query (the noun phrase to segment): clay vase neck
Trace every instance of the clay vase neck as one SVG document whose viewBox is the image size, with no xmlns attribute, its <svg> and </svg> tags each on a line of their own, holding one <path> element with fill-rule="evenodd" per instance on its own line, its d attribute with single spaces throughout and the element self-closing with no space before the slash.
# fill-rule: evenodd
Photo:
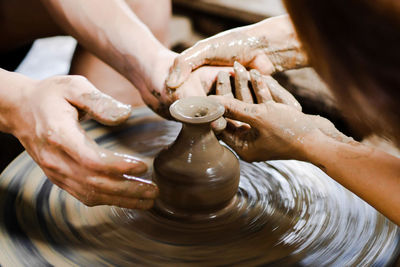
<svg viewBox="0 0 400 267">
<path fill-rule="evenodd" d="M 192 97 L 176 101 L 170 108 L 171 115 L 183 123 L 182 129 L 174 143 L 167 148 L 161 151 L 154 161 L 153 181 L 158 185 L 160 192 L 156 205 L 157 209 L 173 217 L 191 219 L 213 216 L 230 204 L 238 189 L 240 171 L 237 157 L 227 148 L 219 143 L 211 128 L 211 122 L 221 117 L 224 112 L 224 107 L 204 97 Z"/>
</svg>

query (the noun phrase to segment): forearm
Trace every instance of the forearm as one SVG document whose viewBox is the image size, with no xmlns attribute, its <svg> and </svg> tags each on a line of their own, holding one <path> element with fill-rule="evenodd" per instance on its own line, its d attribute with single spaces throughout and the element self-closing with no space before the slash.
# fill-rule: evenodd
<svg viewBox="0 0 400 267">
<path fill-rule="evenodd" d="M 144 88 L 152 72 L 160 53 L 165 53 L 168 51 L 152 34 L 148 29 L 134 14 L 124 1 L 120 0 L 43 0 L 43 2 L 58 23 L 84 46 L 123 75 L 135 85 L 140 90 Z"/>
<path fill-rule="evenodd" d="M 326 138 L 321 135 L 315 136 L 308 143 L 306 160 L 314 164 L 319 167 L 331 177 L 348 189 L 352 191 L 394 222 L 400 225 L 400 159 L 373 148 L 364 145 L 357 142 L 347 143 L 342 143 L 330 138 Z"/>
</svg>

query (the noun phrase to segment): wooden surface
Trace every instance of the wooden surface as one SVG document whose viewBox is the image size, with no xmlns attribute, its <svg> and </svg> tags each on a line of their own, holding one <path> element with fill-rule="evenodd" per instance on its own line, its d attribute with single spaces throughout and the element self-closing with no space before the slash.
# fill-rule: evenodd
<svg viewBox="0 0 400 267">
<path fill-rule="evenodd" d="M 280 0 L 195 0 L 197 1 L 189 0 L 173 0 L 173 4 L 178 6 L 209 13 L 210 14 L 218 15 L 224 17 L 232 18 L 244 21 L 245 22 L 252 23 L 257 22 L 268 17 L 280 15 L 285 13 L 285 10 Z"/>
</svg>

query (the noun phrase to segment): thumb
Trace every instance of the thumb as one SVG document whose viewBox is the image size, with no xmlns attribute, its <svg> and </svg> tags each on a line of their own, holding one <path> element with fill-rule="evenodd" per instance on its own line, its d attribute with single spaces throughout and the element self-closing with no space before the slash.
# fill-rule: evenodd
<svg viewBox="0 0 400 267">
<path fill-rule="evenodd" d="M 212 99 L 218 102 L 225 107 L 225 112 L 224 116 L 231 119 L 236 120 L 250 124 L 250 125 L 256 123 L 256 116 L 260 113 L 259 106 L 255 104 L 251 104 L 240 101 L 236 99 L 232 99 L 221 96 L 216 96 L 208 96 Z"/>
<path fill-rule="evenodd" d="M 175 58 L 174 63 L 167 78 L 166 83 L 167 86 L 172 89 L 178 88 L 180 86 L 187 80 L 191 72 L 201 66 L 207 63 L 210 46 L 207 43 L 208 39 L 200 41 L 193 46 L 187 49 Z"/>
<path fill-rule="evenodd" d="M 257 69 L 261 74 L 266 75 L 270 75 L 276 72 L 277 71 L 268 56 L 264 53 L 257 55 L 248 65 L 249 68 L 253 69 Z"/>
<path fill-rule="evenodd" d="M 139 175 L 144 174 L 147 170 L 146 164 L 139 159 L 130 155 L 110 151 L 100 147 L 94 140 L 90 138 L 86 132 L 82 129 L 80 125 L 73 122 L 73 120 L 68 120 L 63 126 L 62 134 L 54 137 L 59 147 L 74 160 L 80 165 L 100 173 L 108 175 L 111 177 L 119 178 L 125 175 Z"/>
<path fill-rule="evenodd" d="M 68 88 L 65 96 L 68 102 L 69 102 L 74 106 L 84 111 L 89 114 L 92 118 L 103 124 L 108 125 L 115 125 L 121 123 L 129 118 L 131 111 L 131 106 L 122 103 L 116 100 L 110 96 L 105 94 L 101 92 L 97 89 L 88 81 L 82 79 L 79 83 L 75 83 L 75 85 Z"/>
<path fill-rule="evenodd" d="M 171 68 L 168 76 L 166 82 L 167 87 L 172 88 L 170 89 L 175 89 L 182 85 L 188 78 L 190 74 L 192 71 L 196 66 L 193 67 L 193 65 L 187 61 L 184 55 L 181 55 L 176 58 L 175 58 L 173 66 Z"/>
</svg>

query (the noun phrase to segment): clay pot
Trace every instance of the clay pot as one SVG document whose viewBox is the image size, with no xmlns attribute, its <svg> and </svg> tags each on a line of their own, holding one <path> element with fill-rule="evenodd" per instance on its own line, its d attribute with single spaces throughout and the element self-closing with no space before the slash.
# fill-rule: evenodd
<svg viewBox="0 0 400 267">
<path fill-rule="evenodd" d="M 206 97 L 191 97 L 176 101 L 170 107 L 170 113 L 177 120 L 183 123 L 182 130 L 174 143 L 167 148 L 161 151 L 154 161 L 153 181 L 158 185 L 160 192 L 156 205 L 157 209 L 177 217 L 195 217 L 215 213 L 227 207 L 234 197 L 238 189 L 240 171 L 238 159 L 228 148 L 220 144 L 211 128 L 211 123 L 221 117 L 224 112 L 224 107 Z"/>
</svg>

